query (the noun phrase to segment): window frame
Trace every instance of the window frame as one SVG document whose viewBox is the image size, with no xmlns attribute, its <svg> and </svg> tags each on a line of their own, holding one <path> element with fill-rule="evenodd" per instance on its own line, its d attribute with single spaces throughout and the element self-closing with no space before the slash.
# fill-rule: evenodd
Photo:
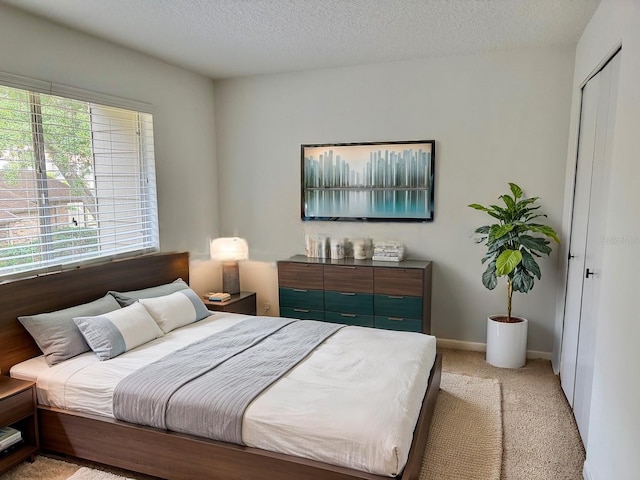
<svg viewBox="0 0 640 480">
<path fill-rule="evenodd" d="M 157 196 L 157 178 L 155 164 L 155 152 L 151 157 L 152 164 L 153 184 L 146 187 L 145 193 L 146 200 L 140 203 L 140 211 L 149 207 L 153 212 L 150 235 L 145 235 L 148 239 L 145 246 L 126 252 L 110 253 L 93 257 L 76 260 L 62 260 L 49 265 L 40 265 L 34 268 L 12 272 L 0 273 L 0 281 L 31 277 L 61 271 L 73 269 L 79 266 L 106 263 L 119 259 L 130 258 L 160 251 L 159 230 L 159 216 Z M 56 96 L 106 107 L 111 107 L 128 110 L 138 114 L 146 114 L 151 116 L 150 123 L 153 127 L 153 109 L 151 104 L 56 83 L 31 78 L 0 71 L 0 86 L 23 90 L 28 94 L 42 94 Z M 145 158 L 148 153 L 149 142 L 141 142 L 138 155 Z M 153 151 L 155 141 L 152 135 L 151 144 Z M 34 150 L 34 166 L 36 162 L 37 155 Z M 143 207 L 151 201 L 153 205 Z M 138 124 L 139 132 L 144 129 Z M 139 116 L 138 123 L 142 123 Z M 141 165 L 146 160 L 141 160 Z"/>
</svg>

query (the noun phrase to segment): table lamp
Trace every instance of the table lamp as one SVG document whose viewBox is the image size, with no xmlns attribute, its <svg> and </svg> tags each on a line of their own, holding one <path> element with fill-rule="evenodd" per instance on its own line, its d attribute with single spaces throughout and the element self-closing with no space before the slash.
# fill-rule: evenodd
<svg viewBox="0 0 640 480">
<path fill-rule="evenodd" d="M 234 237 L 222 237 L 211 240 L 210 247 L 210 255 L 212 260 L 218 261 L 222 262 L 223 270 L 223 279 L 222 288 L 223 292 L 231 294 L 236 294 L 240 293 L 240 286 L 238 261 L 248 259 L 248 245 L 245 239 Z"/>
</svg>

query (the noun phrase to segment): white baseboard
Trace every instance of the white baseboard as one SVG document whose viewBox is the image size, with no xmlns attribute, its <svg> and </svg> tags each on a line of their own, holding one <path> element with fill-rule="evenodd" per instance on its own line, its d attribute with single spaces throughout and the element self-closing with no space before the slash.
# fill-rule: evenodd
<svg viewBox="0 0 640 480">
<path fill-rule="evenodd" d="M 437 338 L 437 346 L 439 347 L 471 351 L 486 352 L 486 344 L 484 343 L 455 340 L 449 339 Z M 527 359 L 539 359 L 552 360 L 552 352 L 547 352 L 527 350 Z"/>
<path fill-rule="evenodd" d="M 486 344 L 473 342 L 463 341 L 458 340 L 446 339 L 436 337 L 437 343 L 437 347 L 448 348 L 471 351 L 486 352 Z"/>
<path fill-rule="evenodd" d="M 553 356 L 552 352 L 548 352 L 538 351 L 528 350 L 527 353 L 527 358 L 530 359 L 542 359 L 551 361 Z"/>
<path fill-rule="evenodd" d="M 585 460 L 583 467 L 583 476 L 584 480 L 593 480 L 593 477 L 590 470 L 587 460 Z"/>
</svg>

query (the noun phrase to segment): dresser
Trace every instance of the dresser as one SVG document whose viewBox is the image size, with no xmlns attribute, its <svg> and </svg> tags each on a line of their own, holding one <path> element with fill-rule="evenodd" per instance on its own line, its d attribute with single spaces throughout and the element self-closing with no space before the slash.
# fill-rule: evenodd
<svg viewBox="0 0 640 480">
<path fill-rule="evenodd" d="M 280 316 L 287 317 L 318 320 L 345 324 L 387 329 L 431 333 L 431 296 L 432 262 L 415 260 L 405 260 L 401 262 L 385 262 L 353 259 L 335 260 L 315 259 L 300 255 L 278 262 Z"/>
</svg>

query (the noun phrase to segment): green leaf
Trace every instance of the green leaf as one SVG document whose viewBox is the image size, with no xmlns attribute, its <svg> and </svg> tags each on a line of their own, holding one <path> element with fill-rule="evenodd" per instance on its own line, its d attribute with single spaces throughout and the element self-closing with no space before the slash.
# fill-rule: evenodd
<svg viewBox="0 0 640 480">
<path fill-rule="evenodd" d="M 513 224 L 506 224 L 500 226 L 492 232 L 492 238 L 494 239 L 498 239 L 502 237 L 513 230 L 514 226 Z"/>
<path fill-rule="evenodd" d="M 551 252 L 551 248 L 548 247 L 549 241 L 542 238 L 538 238 L 527 235 L 520 235 L 518 239 L 521 245 L 530 250 L 535 254 L 535 250 L 547 255 Z"/>
<path fill-rule="evenodd" d="M 489 209 L 486 207 L 479 204 L 472 203 L 474 204 L 469 204 L 468 207 L 487 212 L 489 212 Z"/>
<path fill-rule="evenodd" d="M 497 205 L 490 205 L 490 209 L 492 209 L 495 213 L 499 214 L 499 219 L 504 220 L 504 218 L 508 216 L 508 211 L 502 207 L 501 207 Z"/>
<path fill-rule="evenodd" d="M 494 257 L 494 255 L 486 255 L 486 256 L 482 258 L 481 262 L 482 264 L 486 263 L 486 262 Z"/>
<path fill-rule="evenodd" d="M 539 266 L 533 257 L 528 251 L 523 249 L 521 250 L 522 256 L 522 267 L 533 274 L 539 279 L 541 278 L 541 272 Z"/>
<path fill-rule="evenodd" d="M 491 216 L 499 220 L 501 219 L 501 217 L 500 213 L 493 211 L 493 209 L 477 204 L 473 203 L 475 204 L 469 204 L 468 207 L 473 208 L 477 210 L 483 211 L 487 213 Z"/>
<path fill-rule="evenodd" d="M 509 184 L 511 191 L 513 194 L 516 200 L 522 197 L 523 193 L 521 188 L 516 184 L 510 182 Z"/>
<path fill-rule="evenodd" d="M 490 263 L 485 271 L 482 276 L 482 282 L 485 287 L 490 290 L 493 290 L 497 286 L 496 265 L 496 261 Z"/>
<path fill-rule="evenodd" d="M 502 237 L 498 239 L 488 239 L 486 245 L 487 243 L 487 255 L 492 255 L 496 254 L 498 255 L 507 248 L 507 246 L 511 239 L 512 239 L 511 234 Z"/>
<path fill-rule="evenodd" d="M 522 255 L 520 251 L 516 250 L 507 249 L 501 253 L 496 260 L 496 272 L 498 276 L 502 276 L 510 274 L 521 261 L 522 259 Z"/>
<path fill-rule="evenodd" d="M 514 213 L 516 208 L 516 204 L 513 198 L 507 195 L 503 195 L 498 198 L 502 199 L 505 204 L 506 205 L 509 212 Z"/>
<path fill-rule="evenodd" d="M 485 226 L 480 227 L 475 230 L 474 233 L 483 234 L 488 234 L 489 232 L 490 227 L 489 225 L 485 225 Z"/>
<path fill-rule="evenodd" d="M 495 224 L 491 225 L 488 233 L 489 241 L 490 243 L 494 241 L 495 239 L 495 235 L 498 230 L 500 227 L 500 225 L 498 224 Z"/>
<path fill-rule="evenodd" d="M 517 212 L 518 218 L 529 217 L 530 217 L 532 213 L 541 208 L 542 207 L 538 205 L 534 206 L 527 206 L 522 204 L 525 202 L 519 202 L 517 206 Z"/>
<path fill-rule="evenodd" d="M 528 222 L 536 218 L 545 217 L 547 217 L 547 215 L 543 214 L 533 214 L 527 213 L 521 216 L 524 218 L 526 222 Z"/>
<path fill-rule="evenodd" d="M 494 243 L 488 243 L 487 246 L 488 244 L 487 256 L 496 256 L 500 254 L 504 250 L 505 246 L 500 244 Z"/>
<path fill-rule="evenodd" d="M 553 239 L 557 243 L 561 243 L 554 229 L 550 227 L 545 225 L 535 224 L 529 224 L 529 229 L 535 232 L 540 233 L 548 237 Z"/>
<path fill-rule="evenodd" d="M 524 269 L 518 268 L 514 273 L 512 278 L 512 282 L 513 290 L 518 292 L 525 293 L 529 292 L 533 288 L 534 280 L 532 276 Z"/>
<path fill-rule="evenodd" d="M 528 197 L 530 198 L 523 199 L 518 201 L 517 204 L 518 208 L 523 208 L 530 204 L 534 203 L 540 199 L 540 197 Z M 534 207 L 532 208 L 541 208 L 538 206 Z"/>
</svg>

